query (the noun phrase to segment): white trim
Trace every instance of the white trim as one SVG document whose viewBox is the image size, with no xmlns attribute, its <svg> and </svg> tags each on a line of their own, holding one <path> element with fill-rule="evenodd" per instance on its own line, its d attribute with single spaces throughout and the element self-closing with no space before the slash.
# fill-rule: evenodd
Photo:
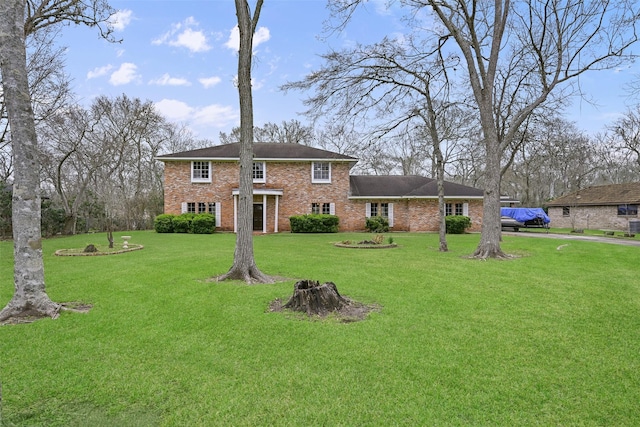
<svg viewBox="0 0 640 427">
<path fill-rule="evenodd" d="M 335 203 L 330 203 L 330 215 L 335 215 Z"/>
<path fill-rule="evenodd" d="M 263 193 L 263 198 L 262 202 L 263 208 L 263 215 L 262 222 L 263 226 L 262 233 L 267 233 L 267 195 Z"/>
<path fill-rule="evenodd" d="M 221 227 L 221 203 L 219 202 L 215 202 L 215 226 L 217 227 Z"/>
<path fill-rule="evenodd" d="M 463 202 L 463 215 L 465 216 L 469 216 L 469 204 L 465 202 L 464 204 Z"/>
<path fill-rule="evenodd" d="M 188 209 L 188 205 L 187 202 L 182 202 L 181 205 L 181 213 L 186 213 Z"/>
<path fill-rule="evenodd" d="M 275 195 L 275 214 L 274 229 L 274 233 L 277 233 L 278 231 L 278 226 L 279 206 L 279 195 Z"/>
<path fill-rule="evenodd" d="M 332 162 L 353 163 L 357 163 L 358 159 L 352 158 L 352 159 L 320 158 L 260 158 L 256 157 L 252 160 L 257 161 L 280 162 Z M 175 157 L 157 156 L 154 160 L 163 161 L 205 161 L 228 162 L 240 162 L 238 157 L 231 158 L 227 157 Z"/>
<path fill-rule="evenodd" d="M 388 203 L 388 217 L 389 227 L 393 227 L 394 223 L 393 207 L 393 203 Z"/>
<path fill-rule="evenodd" d="M 424 199 L 428 199 L 437 200 L 439 196 L 348 196 L 348 199 L 353 200 L 401 200 Z M 445 200 L 459 200 L 462 198 L 469 200 L 483 200 L 485 196 L 453 196 L 449 197 L 445 197 Z"/>
<path fill-rule="evenodd" d="M 234 233 L 237 233 L 238 227 L 238 221 L 237 217 L 238 209 L 238 195 L 236 194 L 233 195 L 234 207 Z"/>
<path fill-rule="evenodd" d="M 370 218 L 371 216 L 371 203 L 369 202 L 368 201 L 365 205 L 365 214 L 366 218 Z"/>
<path fill-rule="evenodd" d="M 190 170 L 191 182 L 194 183 L 211 183 L 212 181 L 212 173 L 213 175 L 211 161 L 193 160 L 190 164 Z M 204 163 L 208 164 L 208 178 L 194 178 L 193 174 L 194 170 L 194 164 L 195 162 Z"/>
<path fill-rule="evenodd" d="M 279 189 L 258 189 L 254 188 L 253 190 L 253 194 L 256 195 L 266 195 L 283 196 L 283 190 Z M 239 189 L 233 189 L 232 191 L 232 195 L 234 196 L 238 196 L 239 194 Z"/>
</svg>

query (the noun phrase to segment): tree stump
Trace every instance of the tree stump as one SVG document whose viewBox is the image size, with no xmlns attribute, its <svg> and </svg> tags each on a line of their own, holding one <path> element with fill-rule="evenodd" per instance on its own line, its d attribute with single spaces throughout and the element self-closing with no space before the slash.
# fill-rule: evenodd
<svg viewBox="0 0 640 427">
<path fill-rule="evenodd" d="M 88 244 L 83 251 L 85 253 L 93 253 L 98 252 L 98 250 L 96 246 L 92 244 Z"/>
<path fill-rule="evenodd" d="M 350 303 L 340 295 L 335 284 L 330 281 L 320 285 L 318 281 L 308 280 L 301 280 L 294 284 L 294 294 L 283 307 L 291 310 L 305 312 L 309 315 L 325 315 L 331 312 L 338 311 Z"/>
</svg>

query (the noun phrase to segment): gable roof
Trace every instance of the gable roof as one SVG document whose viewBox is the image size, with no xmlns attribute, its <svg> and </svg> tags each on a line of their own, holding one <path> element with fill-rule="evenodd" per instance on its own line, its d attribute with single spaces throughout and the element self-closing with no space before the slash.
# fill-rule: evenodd
<svg viewBox="0 0 640 427">
<path fill-rule="evenodd" d="M 280 143 L 253 143 L 254 160 L 258 161 L 271 160 L 283 160 L 328 161 L 357 162 L 358 159 L 345 155 L 300 144 Z M 240 143 L 231 143 L 199 149 L 157 156 L 157 160 L 166 161 L 189 160 L 223 160 L 230 161 L 239 159 Z"/>
<path fill-rule="evenodd" d="M 375 198 L 381 199 L 414 198 L 438 198 L 437 180 L 430 178 L 419 176 L 373 175 L 350 175 L 350 198 L 372 199 Z M 445 181 L 444 186 L 445 198 L 466 198 L 483 199 L 483 190 L 463 185 Z"/>
<path fill-rule="evenodd" d="M 623 184 L 615 184 L 589 187 L 557 198 L 546 204 L 548 206 L 578 206 L 583 205 L 587 206 L 602 205 L 635 204 L 640 204 L 640 183 L 625 183 Z"/>
</svg>

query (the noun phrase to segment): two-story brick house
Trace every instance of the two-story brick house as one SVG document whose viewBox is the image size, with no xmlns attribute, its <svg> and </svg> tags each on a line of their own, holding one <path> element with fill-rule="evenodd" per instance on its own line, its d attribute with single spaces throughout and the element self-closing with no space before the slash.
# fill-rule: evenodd
<svg viewBox="0 0 640 427">
<path fill-rule="evenodd" d="M 289 217 L 300 214 L 317 213 L 333 214 L 340 217 L 340 231 L 359 231 L 364 229 L 367 216 L 387 216 L 393 231 L 438 231 L 438 204 L 436 180 L 418 176 L 359 176 L 348 173 L 358 160 L 352 157 L 299 144 L 255 143 L 253 149 L 254 230 L 265 232 L 290 231 Z M 164 186 L 164 213 L 178 214 L 185 212 L 208 212 L 215 215 L 217 229 L 228 231 L 237 231 L 237 207 L 239 179 L 239 144 L 235 143 L 159 156 L 165 165 Z M 453 183 L 445 182 L 447 214 L 463 214 L 471 217 L 473 231 L 480 230 L 482 219 L 483 191 L 478 189 Z"/>
</svg>

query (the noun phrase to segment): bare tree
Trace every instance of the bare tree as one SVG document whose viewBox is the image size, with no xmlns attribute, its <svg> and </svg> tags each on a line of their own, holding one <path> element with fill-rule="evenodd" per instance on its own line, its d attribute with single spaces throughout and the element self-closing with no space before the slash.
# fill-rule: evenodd
<svg viewBox="0 0 640 427">
<path fill-rule="evenodd" d="M 399 165 L 403 173 L 411 173 L 424 166 L 424 161 L 431 157 L 439 188 L 440 236 L 440 250 L 447 251 L 445 218 L 444 183 L 445 159 L 441 146 L 446 139 L 453 144 L 460 134 L 452 131 L 445 118 L 447 111 L 457 105 L 451 101 L 451 87 L 448 74 L 460 63 L 455 55 L 445 54 L 439 43 L 423 39 L 419 34 L 404 37 L 400 40 L 385 38 L 380 42 L 372 45 L 355 47 L 323 55 L 326 64 L 322 68 L 311 73 L 303 81 L 286 84 L 283 89 L 315 89 L 315 93 L 304 103 L 309 107 L 306 113 L 315 119 L 335 111 L 335 120 L 350 122 L 354 126 L 368 121 L 376 140 L 386 139 L 392 143 L 376 145 L 387 156 L 376 156 L 377 164 L 373 168 L 386 167 L 388 173 Z M 414 131 L 421 126 L 422 132 Z"/>
<path fill-rule="evenodd" d="M 262 126 L 255 126 L 253 131 L 255 142 L 276 143 L 289 143 L 307 145 L 311 145 L 313 137 L 313 131 L 312 127 L 303 125 L 300 121 L 294 119 L 289 121 L 283 121 L 280 125 L 269 122 Z M 234 127 L 229 135 L 224 132 L 219 133 L 220 142 L 224 144 L 240 142 L 241 138 L 241 132 L 240 127 Z"/>
<path fill-rule="evenodd" d="M 238 66 L 238 87 L 240 107 L 241 129 L 239 164 L 240 162 L 238 213 L 238 227 L 233 265 L 227 273 L 220 277 L 220 280 L 231 279 L 242 280 L 248 283 L 273 283 L 273 279 L 260 271 L 255 262 L 253 248 L 252 214 L 253 196 L 252 168 L 253 160 L 253 146 L 254 138 L 252 90 L 251 85 L 251 69 L 253 49 L 253 36 L 256 29 L 262 6 L 264 0 L 257 0 L 252 16 L 247 0 L 235 0 L 236 11 L 240 38 Z"/>
<path fill-rule="evenodd" d="M 83 23 L 92 26 L 99 26 L 111 16 L 112 10 L 104 0 L 93 0 L 89 4 L 71 0 L 45 1 L 37 2 L 30 0 L 1 0 L 0 5 L 0 71 L 2 75 L 3 91 L 13 144 L 14 172 L 12 215 L 14 244 L 14 275 L 15 287 L 14 296 L 0 313 L 0 321 L 27 313 L 41 316 L 58 317 L 61 306 L 50 299 L 45 290 L 44 266 L 42 258 L 40 188 L 39 166 L 37 162 L 37 143 L 34 111 L 32 107 L 28 76 L 25 38 L 43 28 L 51 27 L 61 22 Z M 109 28 L 102 34 L 109 36 Z"/>
</svg>

